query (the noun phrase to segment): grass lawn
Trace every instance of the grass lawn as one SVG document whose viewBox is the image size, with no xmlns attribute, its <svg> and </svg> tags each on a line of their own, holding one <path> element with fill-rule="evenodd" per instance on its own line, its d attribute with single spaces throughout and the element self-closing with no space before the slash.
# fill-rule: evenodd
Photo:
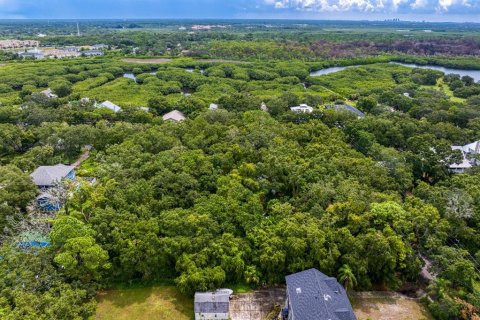
<svg viewBox="0 0 480 320">
<path fill-rule="evenodd" d="M 358 320 L 364 320 L 368 319 L 377 320 L 433 320 L 425 305 L 424 305 L 417 300 L 409 298 L 403 295 L 389 292 L 366 292 L 364 293 L 352 293 L 350 296 L 355 314 Z"/>
<path fill-rule="evenodd" d="M 134 320 L 138 319 L 145 320 L 190 320 L 194 318 L 193 305 L 193 299 L 183 295 L 173 286 L 158 286 L 154 287 L 110 290 L 98 293 L 98 302 L 97 311 L 95 319 L 100 320 Z"/>
</svg>

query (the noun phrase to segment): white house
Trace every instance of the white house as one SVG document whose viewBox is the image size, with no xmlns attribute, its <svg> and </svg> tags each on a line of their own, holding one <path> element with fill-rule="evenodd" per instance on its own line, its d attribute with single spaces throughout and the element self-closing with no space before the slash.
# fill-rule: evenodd
<svg viewBox="0 0 480 320">
<path fill-rule="evenodd" d="M 297 112 L 308 113 L 312 113 L 314 109 L 306 104 L 300 104 L 299 106 L 291 107 L 291 111 Z"/>
<path fill-rule="evenodd" d="M 209 107 L 209 110 L 217 110 L 219 108 L 218 104 L 211 103 Z"/>
<path fill-rule="evenodd" d="M 115 112 L 121 111 L 121 107 L 109 101 L 105 101 L 102 103 L 97 105 L 97 108 L 107 108 Z"/>
<path fill-rule="evenodd" d="M 162 117 L 164 121 L 169 121 L 180 122 L 185 120 L 186 119 L 185 115 L 181 112 L 177 110 L 174 110 L 166 114 Z"/>
<path fill-rule="evenodd" d="M 229 289 L 220 289 L 214 292 L 199 292 L 195 293 L 194 300 L 194 304 L 195 320 L 229 320 L 229 308 L 230 296 L 232 295 L 233 291 Z"/>
<path fill-rule="evenodd" d="M 475 142 L 462 146 L 451 146 L 452 150 L 458 150 L 463 154 L 463 159 L 461 163 L 456 163 L 452 164 L 449 168 L 451 172 L 456 173 L 464 173 L 468 169 L 472 168 L 472 167 L 480 165 L 480 161 L 476 159 L 475 156 L 480 154 L 480 141 L 475 141 Z"/>
</svg>

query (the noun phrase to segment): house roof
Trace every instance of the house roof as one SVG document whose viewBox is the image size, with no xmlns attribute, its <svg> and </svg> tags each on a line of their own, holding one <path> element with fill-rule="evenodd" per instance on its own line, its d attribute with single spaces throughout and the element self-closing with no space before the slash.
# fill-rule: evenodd
<svg viewBox="0 0 480 320">
<path fill-rule="evenodd" d="M 218 290 L 214 292 L 199 292 L 195 293 L 194 300 L 194 307 L 195 313 L 229 313 L 229 306 L 230 296 L 233 291 L 226 289 L 222 290 Z"/>
<path fill-rule="evenodd" d="M 450 165 L 451 170 L 452 169 L 467 169 L 473 167 L 474 161 L 472 163 L 472 161 L 469 157 L 470 154 L 479 154 L 480 152 L 480 141 L 475 141 L 475 142 L 462 146 L 451 146 L 452 150 L 457 150 L 461 151 L 463 156 L 463 160 L 459 163 L 455 163 Z"/>
<path fill-rule="evenodd" d="M 329 277 L 315 269 L 311 269 L 287 276 L 286 275 L 287 291 L 291 309 L 288 311 L 293 313 L 295 319 L 337 320 L 356 320 L 353 310 L 345 291 L 335 278 Z"/>
<path fill-rule="evenodd" d="M 291 107 L 290 109 L 293 111 L 299 112 L 297 111 L 309 113 L 313 112 L 313 108 L 312 107 L 307 105 L 308 104 L 300 104 L 299 106 Z"/>
<path fill-rule="evenodd" d="M 115 112 L 117 112 L 121 110 L 121 107 L 107 100 L 100 104 L 99 107 L 104 107 L 113 110 Z"/>
<path fill-rule="evenodd" d="M 72 166 L 68 166 L 61 164 L 53 166 L 40 166 L 30 175 L 34 182 L 38 186 L 51 186 L 62 179 L 66 177 L 76 167 Z"/>
<path fill-rule="evenodd" d="M 340 105 L 330 105 L 326 107 L 330 109 L 334 109 L 337 111 L 345 111 L 350 112 L 355 114 L 360 118 L 366 117 L 365 116 L 365 114 L 363 112 L 356 108 L 350 105 L 342 105 L 338 104 Z"/>
<path fill-rule="evenodd" d="M 185 115 L 181 112 L 177 110 L 174 110 L 166 114 L 162 117 L 164 121 L 170 120 L 179 122 L 184 120 L 186 119 Z"/>
</svg>

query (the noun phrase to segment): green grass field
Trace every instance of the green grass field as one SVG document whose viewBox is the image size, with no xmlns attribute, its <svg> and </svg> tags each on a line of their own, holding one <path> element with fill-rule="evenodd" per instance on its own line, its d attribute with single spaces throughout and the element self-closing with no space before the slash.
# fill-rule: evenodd
<svg viewBox="0 0 480 320">
<path fill-rule="evenodd" d="M 138 319 L 151 320 L 190 320 L 194 318 L 193 303 L 193 299 L 182 294 L 173 286 L 158 286 L 154 287 L 110 290 L 98 293 L 98 304 L 95 320 L 134 320 Z"/>
</svg>

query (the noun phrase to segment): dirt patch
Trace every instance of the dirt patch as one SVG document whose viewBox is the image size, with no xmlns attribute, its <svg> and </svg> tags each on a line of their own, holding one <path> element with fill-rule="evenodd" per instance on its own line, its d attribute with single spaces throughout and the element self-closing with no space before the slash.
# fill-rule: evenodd
<svg viewBox="0 0 480 320">
<path fill-rule="evenodd" d="M 232 320 L 261 320 L 265 318 L 276 305 L 284 306 L 286 294 L 285 288 L 272 288 L 270 289 L 260 290 L 249 293 L 233 295 L 230 302 L 230 316 Z"/>
<path fill-rule="evenodd" d="M 358 320 L 364 320 L 368 319 L 377 320 L 433 320 L 433 318 L 423 304 L 418 299 L 410 298 L 401 294 L 385 292 L 366 292 L 364 293 L 354 293 L 350 294 L 354 311 Z"/>
<path fill-rule="evenodd" d="M 130 58 L 126 58 L 126 59 L 121 60 L 128 63 L 148 64 L 164 64 L 168 63 L 172 61 L 171 59 L 163 58 L 145 59 Z"/>
</svg>

